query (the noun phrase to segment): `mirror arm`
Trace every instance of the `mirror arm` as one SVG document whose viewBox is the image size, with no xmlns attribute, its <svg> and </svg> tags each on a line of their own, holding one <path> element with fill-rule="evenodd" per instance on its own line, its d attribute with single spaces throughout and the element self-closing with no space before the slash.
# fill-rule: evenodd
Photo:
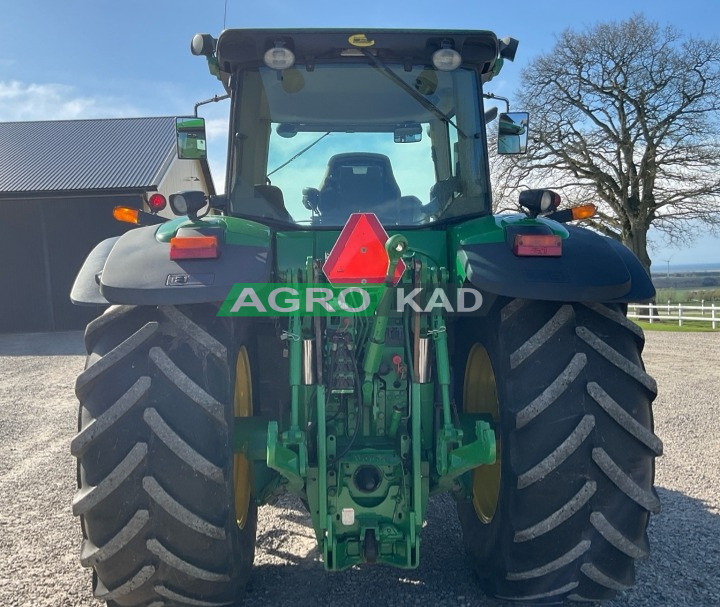
<svg viewBox="0 0 720 607">
<path fill-rule="evenodd" d="M 229 98 L 231 94 L 226 94 L 221 96 L 217 95 L 209 99 L 204 100 L 197 102 L 194 106 L 194 116 L 198 118 L 198 110 L 199 106 L 211 103 L 219 102 L 220 101 Z"/>
<path fill-rule="evenodd" d="M 492 93 L 485 93 L 484 92 L 483 97 L 489 99 L 496 99 L 505 102 L 506 106 L 506 113 L 510 113 L 510 104 L 509 99 L 501 96 L 496 95 Z"/>
</svg>

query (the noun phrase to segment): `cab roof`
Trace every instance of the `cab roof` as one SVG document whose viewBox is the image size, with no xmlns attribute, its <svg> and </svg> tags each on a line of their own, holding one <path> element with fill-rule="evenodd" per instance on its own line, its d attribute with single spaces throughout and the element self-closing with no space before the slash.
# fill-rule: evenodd
<svg viewBox="0 0 720 607">
<path fill-rule="evenodd" d="M 316 63 L 332 63 L 340 61 L 368 61 L 364 53 L 369 52 L 388 63 L 404 63 L 408 65 L 430 64 L 432 54 L 444 46 L 452 48 L 461 54 L 464 65 L 471 66 L 486 74 L 492 70 L 500 51 L 497 36 L 489 31 L 455 30 L 417 30 L 371 29 L 362 30 L 338 29 L 232 29 L 222 32 L 217 43 L 216 52 L 220 70 L 229 74 L 239 68 L 262 65 L 264 53 L 279 43 L 295 53 L 296 62 L 311 70 Z"/>
</svg>

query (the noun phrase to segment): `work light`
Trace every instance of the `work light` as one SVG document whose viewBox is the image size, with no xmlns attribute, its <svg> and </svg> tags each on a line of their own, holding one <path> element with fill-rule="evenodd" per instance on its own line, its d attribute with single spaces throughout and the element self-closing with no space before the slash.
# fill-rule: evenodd
<svg viewBox="0 0 720 607">
<path fill-rule="evenodd" d="M 295 55 L 291 50 L 285 47 L 283 42 L 277 41 L 274 47 L 267 50 L 264 55 L 264 62 L 269 67 L 276 70 L 284 70 L 293 66 L 295 61 Z"/>
</svg>

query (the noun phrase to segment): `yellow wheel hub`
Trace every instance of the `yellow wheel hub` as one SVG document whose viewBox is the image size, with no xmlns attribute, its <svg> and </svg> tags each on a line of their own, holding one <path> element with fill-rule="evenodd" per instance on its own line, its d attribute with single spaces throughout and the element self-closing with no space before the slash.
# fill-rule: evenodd
<svg viewBox="0 0 720 607">
<path fill-rule="evenodd" d="M 491 415 L 495 424 L 499 424 L 499 407 L 495 377 L 491 362 L 486 350 L 481 344 L 477 343 L 471 349 L 469 353 L 466 366 L 463 397 L 464 403 L 464 411 L 468 413 L 479 413 Z M 495 463 L 491 465 L 480 466 L 473 471 L 472 488 L 473 502 L 477 516 L 484 523 L 490 523 L 495 513 L 499 496 L 501 472 L 501 447 L 499 438 L 496 446 L 497 458 Z"/>
<path fill-rule="evenodd" d="M 251 496 L 252 480 L 252 472 L 250 463 L 244 453 L 235 453 L 234 458 L 234 469 L 235 509 L 237 524 L 242 529 L 246 524 Z M 236 367 L 236 373 L 234 395 L 234 417 L 252 417 L 252 384 L 248 354 L 246 349 L 243 345 L 238 352 Z"/>
</svg>

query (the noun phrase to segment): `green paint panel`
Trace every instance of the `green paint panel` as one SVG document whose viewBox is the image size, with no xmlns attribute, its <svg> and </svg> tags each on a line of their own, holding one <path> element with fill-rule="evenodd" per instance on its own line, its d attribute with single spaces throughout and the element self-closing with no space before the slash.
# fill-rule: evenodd
<svg viewBox="0 0 720 607">
<path fill-rule="evenodd" d="M 193 228 L 214 227 L 222 227 L 225 231 L 225 242 L 232 245 L 269 246 L 271 241 L 271 229 L 263 224 L 244 219 L 227 216 L 210 215 L 194 221 L 186 217 L 180 217 L 167 222 L 159 226 L 156 233 L 156 239 L 161 242 L 169 242 L 175 235 L 180 228 L 189 227 Z"/>
<path fill-rule="evenodd" d="M 430 340 L 431 382 L 415 383 L 406 352 L 411 313 L 403 314 L 391 308 L 396 288 L 390 286 L 373 316 L 324 317 L 320 343 L 315 342 L 314 318 L 293 312 L 287 322 L 284 345 L 290 368 L 288 401 L 282 420 L 242 419 L 235 424 L 234 449 L 246 453 L 254 467 L 254 495 L 263 503 L 288 490 L 306 499 L 317 538 L 327 570 L 342 570 L 364 562 L 380 562 L 403 568 L 417 567 L 420 556 L 420 534 L 430 493 L 448 490 L 461 492 L 470 469 L 495 461 L 494 429 L 487 420 L 474 418 L 458 423 L 450 408 L 450 358 L 445 317 L 439 310 L 423 316 L 420 335 Z M 324 260 L 338 239 L 340 230 L 305 230 L 273 232 L 267 227 L 245 219 L 211 216 L 194 222 L 182 217 L 158 227 L 157 240 L 168 241 L 180 227 L 223 227 L 227 243 L 274 246 L 275 281 L 288 284 L 317 282 L 312 273 L 312 259 Z M 433 227 L 389 233 L 407 238 L 409 253 L 403 257 L 409 268 L 416 259 L 423 264 L 418 284 L 427 290 L 463 279 L 462 268 L 455 268 L 455 252 L 461 245 L 505 242 L 507 226 L 548 226 L 552 232 L 566 238 L 568 232 L 557 223 L 520 216 L 485 217 L 476 218 L 441 231 Z M 303 385 L 306 343 L 320 349 L 325 385 Z M 406 270 L 400 285 L 406 288 L 413 284 L 414 272 Z M 435 420 L 435 409 L 440 406 L 440 427 Z M 339 384 L 327 384 L 327 377 L 338 378 Z"/>
<path fill-rule="evenodd" d="M 305 260 L 309 257 L 325 259 L 332 249 L 340 234 L 339 230 L 318 230 L 314 231 L 285 231 L 276 233 L 276 262 L 278 273 L 282 277 L 284 273 L 305 265 Z M 426 230 L 388 231 L 388 235 L 401 234 L 407 238 L 410 249 L 418 251 L 418 256 L 431 260 L 434 265 L 445 265 L 447 261 L 447 237 L 445 231 L 428 229 Z"/>
</svg>

